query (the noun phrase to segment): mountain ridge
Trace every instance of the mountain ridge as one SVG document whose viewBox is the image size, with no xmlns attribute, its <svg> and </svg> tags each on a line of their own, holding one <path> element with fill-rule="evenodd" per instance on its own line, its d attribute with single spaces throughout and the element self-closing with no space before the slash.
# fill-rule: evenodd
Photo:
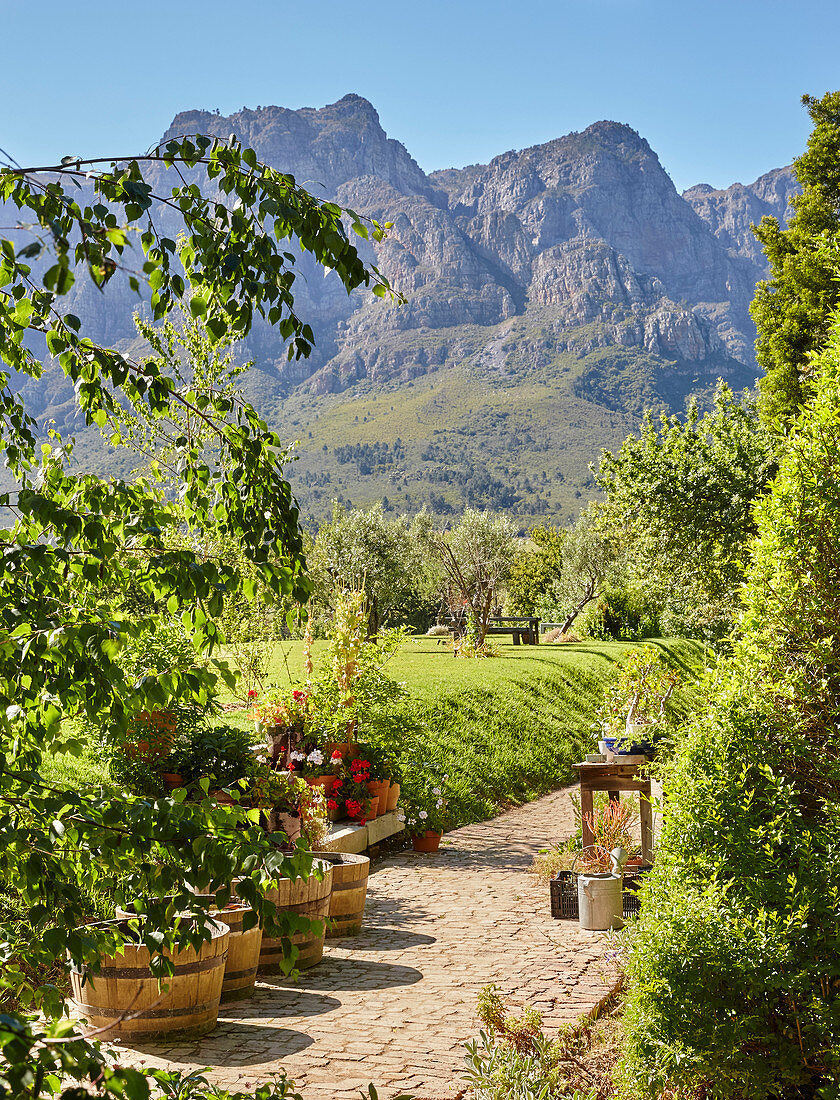
<svg viewBox="0 0 840 1100">
<path fill-rule="evenodd" d="M 324 515 L 333 497 L 364 504 L 384 496 L 395 509 L 426 506 L 444 516 L 467 504 L 506 506 L 527 520 L 548 515 L 566 522 L 592 484 L 587 464 L 633 429 L 646 405 L 678 412 L 691 393 L 706 400 L 718 376 L 740 389 L 754 381 L 753 329 L 748 310 L 756 280 L 766 275 L 766 263 L 748 225 L 766 214 L 784 218 L 796 186 L 789 167 L 766 173 L 753 183 L 717 190 L 701 183 L 679 194 L 646 139 L 625 123 L 604 120 L 542 144 L 501 153 L 485 164 L 424 172 L 403 145 L 385 133 L 373 104 L 353 92 L 322 108 L 265 107 L 224 116 L 204 111 L 181 111 L 164 136 L 201 132 L 226 139 L 231 132 L 269 163 L 321 196 L 393 226 L 379 245 L 361 241 L 360 249 L 408 299 L 404 307 L 382 302 L 361 289 L 348 296 L 335 276 L 325 278 L 304 254 L 294 287 L 299 311 L 312 323 L 317 347 L 309 360 L 288 364 L 283 344 L 268 326 L 258 323 L 240 353 L 256 365 L 246 376 L 246 391 L 280 433 L 305 435 L 290 476 L 307 515 Z M 130 350 L 136 343 L 127 288 L 114 284 L 106 297 L 80 286 L 69 305 L 96 335 Z M 71 397 L 49 371 L 37 394 L 44 414 L 75 430 Z M 100 455 L 96 461 L 113 468 L 124 460 Z M 417 413 L 418 386 L 425 397 Z"/>
</svg>

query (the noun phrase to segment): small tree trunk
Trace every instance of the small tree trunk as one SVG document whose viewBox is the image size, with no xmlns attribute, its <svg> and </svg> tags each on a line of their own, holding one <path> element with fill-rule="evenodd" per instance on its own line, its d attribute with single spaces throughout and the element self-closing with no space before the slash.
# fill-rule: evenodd
<svg viewBox="0 0 840 1100">
<path fill-rule="evenodd" d="M 367 640 L 371 640 L 375 641 L 378 636 L 380 625 L 380 619 L 376 595 L 372 594 L 370 601 L 370 607 L 368 619 L 368 633 Z"/>
<path fill-rule="evenodd" d="M 567 616 L 561 627 L 561 633 L 566 634 L 577 617 L 587 604 L 593 600 L 597 596 L 595 581 L 591 579 L 587 583 L 583 596 L 576 606 Z"/>
</svg>

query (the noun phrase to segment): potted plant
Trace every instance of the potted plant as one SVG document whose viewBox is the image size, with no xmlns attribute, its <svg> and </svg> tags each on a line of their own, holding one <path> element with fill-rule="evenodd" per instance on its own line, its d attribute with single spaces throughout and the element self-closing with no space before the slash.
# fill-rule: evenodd
<svg viewBox="0 0 840 1100">
<path fill-rule="evenodd" d="M 270 762 L 274 765 L 287 763 L 290 754 L 303 740 L 312 716 L 312 702 L 309 690 L 304 687 L 296 687 L 289 690 L 274 685 L 269 687 L 262 696 L 255 699 L 249 715 L 254 720 L 256 730 L 265 737 Z"/>
<path fill-rule="evenodd" d="M 201 726 L 177 738 L 170 755 L 165 761 L 167 770 L 181 775 L 183 783 L 195 792 L 198 781 L 206 778 L 210 779 L 214 791 L 221 791 L 252 774 L 255 765 L 252 738 L 248 731 L 231 725 Z"/>
<path fill-rule="evenodd" d="M 331 787 L 332 783 L 342 764 L 341 758 L 336 761 L 325 751 L 316 744 L 306 743 L 290 751 L 286 768 L 297 777 L 303 779 L 311 786 L 321 787 L 326 791 Z"/>
<path fill-rule="evenodd" d="M 246 789 L 244 797 L 251 807 L 260 811 L 260 821 L 268 833 L 283 832 L 287 838 L 286 847 L 294 847 L 302 832 L 302 818 L 300 806 L 301 791 L 307 788 L 305 783 L 288 772 L 260 766 L 253 775 Z"/>
<path fill-rule="evenodd" d="M 360 751 L 368 770 L 367 791 L 371 798 L 378 798 L 378 805 L 377 814 L 372 816 L 378 816 L 387 812 L 391 782 L 390 776 L 392 771 L 390 755 L 380 746 L 376 744 L 360 745 Z"/>
<path fill-rule="evenodd" d="M 435 779 L 425 779 L 415 786 L 409 796 L 403 813 L 398 818 L 405 823 L 406 829 L 412 839 L 412 844 L 415 851 L 428 853 L 437 851 L 448 820 L 448 803 L 442 786 L 434 785 Z"/>
<path fill-rule="evenodd" d="M 677 672 L 667 666 L 658 653 L 649 646 L 630 651 L 620 666 L 616 678 L 606 687 L 604 700 L 596 713 L 598 717 L 596 728 L 607 750 L 619 755 L 637 754 L 652 755 L 655 751 L 655 744 L 668 720 L 666 707 L 679 680 Z"/>
</svg>

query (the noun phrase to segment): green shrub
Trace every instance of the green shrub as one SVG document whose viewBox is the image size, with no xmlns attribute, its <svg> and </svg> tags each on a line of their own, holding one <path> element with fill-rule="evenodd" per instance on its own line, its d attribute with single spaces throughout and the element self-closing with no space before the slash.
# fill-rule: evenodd
<svg viewBox="0 0 840 1100">
<path fill-rule="evenodd" d="M 632 1096 L 658 1097 L 665 1087 L 688 1090 L 703 1086 L 707 1098 L 836 1098 L 840 1067 L 840 620 L 840 325 L 826 352 L 815 363 L 816 393 L 791 437 L 771 492 L 757 507 L 758 535 L 747 577 L 742 634 L 698 716 L 686 729 L 685 742 L 667 779 L 668 809 L 659 853 L 631 955 L 625 1080 Z"/>
<path fill-rule="evenodd" d="M 629 586 L 606 588 L 598 600 L 588 606 L 578 621 L 577 628 L 586 636 L 596 638 L 612 638 L 618 640 L 634 640 L 659 634 L 658 606 L 648 597 L 637 589 Z"/>
</svg>

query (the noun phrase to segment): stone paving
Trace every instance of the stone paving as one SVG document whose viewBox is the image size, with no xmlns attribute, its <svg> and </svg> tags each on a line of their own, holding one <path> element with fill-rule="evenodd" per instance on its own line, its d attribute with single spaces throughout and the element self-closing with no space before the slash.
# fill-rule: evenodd
<svg viewBox="0 0 840 1100">
<path fill-rule="evenodd" d="M 551 920 L 547 887 L 527 871 L 538 848 L 571 834 L 574 827 L 569 791 L 559 791 L 484 823 L 447 833 L 438 855 L 403 853 L 386 859 L 371 873 L 364 928 L 358 937 L 328 940 L 324 960 L 292 986 L 283 978 L 259 984 L 253 1000 L 222 1007 L 219 1024 L 212 1034 L 191 1044 L 121 1050 L 121 1060 L 187 1069 L 212 1067 L 209 1077 L 226 1088 L 244 1090 L 284 1069 L 309 1100 L 354 1097 L 372 1081 L 384 1100 L 404 1091 L 423 1098 L 454 1098 L 462 1092 L 463 1042 L 477 1033 L 476 995 L 485 984 L 495 982 L 518 1004 L 531 1004 L 543 1013 L 547 1030 L 592 1008 L 612 990 L 615 980 L 604 934 L 580 932 L 577 922 Z"/>
</svg>

